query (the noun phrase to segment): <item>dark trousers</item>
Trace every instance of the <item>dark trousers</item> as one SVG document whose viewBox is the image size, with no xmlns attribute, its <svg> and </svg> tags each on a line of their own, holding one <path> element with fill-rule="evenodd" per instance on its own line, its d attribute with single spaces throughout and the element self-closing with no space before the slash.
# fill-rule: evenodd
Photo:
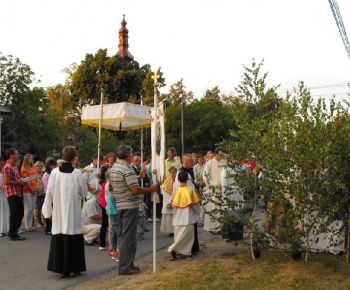
<svg viewBox="0 0 350 290">
<path fill-rule="evenodd" d="M 199 245 L 198 234 L 197 225 L 197 221 L 194 225 L 194 242 L 192 248 L 192 254 L 195 253 L 199 252 L 200 250 Z"/>
<path fill-rule="evenodd" d="M 160 212 L 162 212 L 163 200 L 163 195 L 158 193 L 159 197 L 159 203 L 156 204 L 156 217 L 160 219 L 162 217 L 162 213 Z"/>
<path fill-rule="evenodd" d="M 51 232 L 52 224 L 52 220 L 48 218 L 45 218 L 45 231 L 46 233 L 50 233 Z"/>
<path fill-rule="evenodd" d="M 18 235 L 18 230 L 20 227 L 24 216 L 24 212 L 23 197 L 19 197 L 14 195 L 9 197 L 8 196 L 8 201 L 10 212 L 10 228 L 8 234 L 9 237 L 12 237 Z"/>
<path fill-rule="evenodd" d="M 120 248 L 119 263 L 119 272 L 126 272 L 134 267 L 134 262 L 137 246 L 137 224 L 139 213 L 139 207 L 134 209 L 126 209 L 118 211 L 119 217 L 122 223 L 122 235 Z"/>
<path fill-rule="evenodd" d="M 147 208 L 146 211 L 146 218 L 152 218 L 152 212 L 153 202 L 151 200 L 151 194 L 145 194 L 144 197 L 144 203 L 145 203 Z"/>
<path fill-rule="evenodd" d="M 109 224 L 108 220 L 108 216 L 105 209 L 100 205 L 100 206 L 102 210 L 102 224 L 100 232 L 100 237 L 99 239 L 100 247 L 106 247 L 106 235 Z"/>
</svg>

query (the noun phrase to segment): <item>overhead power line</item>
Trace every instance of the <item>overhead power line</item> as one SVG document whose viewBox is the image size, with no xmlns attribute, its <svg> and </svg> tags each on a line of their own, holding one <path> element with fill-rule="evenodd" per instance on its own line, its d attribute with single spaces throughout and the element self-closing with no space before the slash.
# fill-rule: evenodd
<svg viewBox="0 0 350 290">
<path fill-rule="evenodd" d="M 329 3 L 331 8 L 340 34 L 345 47 L 347 53 L 350 60 L 350 46 L 349 41 L 347 37 L 346 31 L 343 23 L 339 8 L 337 2 L 334 0 L 329 0 Z"/>
</svg>

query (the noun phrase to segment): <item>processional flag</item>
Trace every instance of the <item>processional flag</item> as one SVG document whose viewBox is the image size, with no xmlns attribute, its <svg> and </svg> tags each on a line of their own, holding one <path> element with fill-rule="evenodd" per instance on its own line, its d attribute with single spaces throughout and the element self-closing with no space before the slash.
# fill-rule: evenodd
<svg viewBox="0 0 350 290">
<path fill-rule="evenodd" d="M 165 147 L 165 119 L 164 102 L 159 102 L 157 109 L 157 115 L 156 126 L 151 126 L 151 144 L 152 148 L 156 148 L 155 153 L 156 151 L 156 160 L 157 178 L 158 182 L 162 182 L 165 175 L 164 169 Z M 155 122 L 154 109 L 152 107 L 151 114 L 151 122 Z"/>
</svg>

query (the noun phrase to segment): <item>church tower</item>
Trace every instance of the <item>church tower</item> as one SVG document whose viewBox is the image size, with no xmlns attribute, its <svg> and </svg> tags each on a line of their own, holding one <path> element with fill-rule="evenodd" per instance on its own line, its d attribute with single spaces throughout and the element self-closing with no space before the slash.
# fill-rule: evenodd
<svg viewBox="0 0 350 290">
<path fill-rule="evenodd" d="M 119 30 L 119 43 L 118 47 L 119 49 L 117 53 L 116 54 L 121 56 L 130 62 L 131 61 L 135 58 L 133 56 L 128 50 L 129 45 L 128 42 L 128 30 L 126 27 L 127 22 L 125 20 L 125 13 L 123 16 L 123 19 L 121 23 L 121 27 Z"/>
</svg>

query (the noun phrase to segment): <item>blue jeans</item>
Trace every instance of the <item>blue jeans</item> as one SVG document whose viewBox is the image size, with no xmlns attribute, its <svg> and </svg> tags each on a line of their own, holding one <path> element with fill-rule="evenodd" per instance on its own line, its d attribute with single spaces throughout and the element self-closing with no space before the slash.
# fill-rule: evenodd
<svg viewBox="0 0 350 290">
<path fill-rule="evenodd" d="M 122 223 L 120 219 L 118 214 L 116 215 L 109 215 L 111 224 L 112 225 L 111 242 L 111 248 L 114 249 L 120 249 L 120 246 L 122 234 Z"/>
<path fill-rule="evenodd" d="M 137 246 L 137 225 L 139 213 L 139 208 L 119 210 L 118 212 L 120 220 L 122 224 L 122 237 L 120 245 L 119 264 L 119 273 L 124 272 L 131 270 L 134 266 L 134 260 L 136 252 Z"/>
</svg>

